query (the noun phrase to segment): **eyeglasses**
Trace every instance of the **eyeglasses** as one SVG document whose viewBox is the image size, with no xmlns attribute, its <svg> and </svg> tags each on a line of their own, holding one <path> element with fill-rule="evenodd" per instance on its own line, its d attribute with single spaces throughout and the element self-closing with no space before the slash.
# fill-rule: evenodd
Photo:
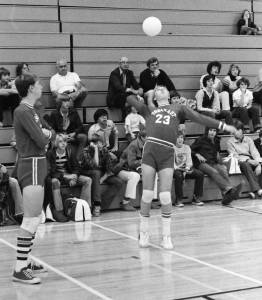
<svg viewBox="0 0 262 300">
<path fill-rule="evenodd" d="M 158 63 L 154 63 L 150 64 L 150 67 L 158 66 L 160 64 Z"/>
</svg>

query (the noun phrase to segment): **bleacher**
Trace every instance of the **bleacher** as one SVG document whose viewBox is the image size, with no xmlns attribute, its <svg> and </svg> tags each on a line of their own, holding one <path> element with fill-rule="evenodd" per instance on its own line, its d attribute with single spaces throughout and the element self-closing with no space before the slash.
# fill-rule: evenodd
<svg viewBox="0 0 262 300">
<path fill-rule="evenodd" d="M 106 96 L 109 73 L 115 68 L 120 57 L 127 56 L 130 62 L 130 67 L 137 77 L 146 66 L 145 61 L 153 55 L 160 59 L 160 68 L 164 69 L 171 77 L 178 91 L 185 97 L 193 98 L 199 87 L 200 76 L 206 72 L 206 66 L 209 61 L 218 60 L 222 63 L 221 78 L 225 76 L 231 63 L 236 63 L 240 66 L 242 75 L 250 79 L 252 88 L 255 84 L 257 72 L 262 59 L 261 53 L 262 43 L 261 36 L 236 36 L 236 23 L 245 7 L 250 9 L 250 1 L 230 0 L 211 1 L 207 0 L 168 0 L 164 1 L 150 0 L 139 1 L 115 0 L 77 0 L 73 1 L 65 0 L 48 0 L 44 1 L 36 0 L 0 0 L 0 65 L 9 69 L 14 76 L 14 67 L 21 61 L 29 63 L 31 70 L 40 76 L 44 87 L 44 92 L 42 100 L 46 108 L 46 113 L 50 113 L 54 108 L 49 87 L 49 78 L 56 72 L 55 65 L 57 58 L 62 57 L 66 58 L 70 64 L 72 70 L 78 73 L 88 89 L 88 95 L 78 112 L 86 127 L 93 121 L 93 114 L 97 107 L 104 107 L 109 111 L 110 118 L 114 120 L 120 130 L 120 138 L 119 145 L 122 150 L 126 144 L 119 111 L 106 108 Z M 13 128 L 2 128 L 0 132 L 0 161 L 7 164 L 11 167 L 15 160 L 15 151 L 7 144 Z M 163 28 L 160 35 L 154 38 L 148 37 L 143 34 L 141 25 L 144 19 L 152 15 L 157 17 L 163 22 Z M 203 127 L 197 125 L 192 122 L 186 122 L 186 133 L 190 144 L 198 135 L 203 133 Z M 220 194 L 217 188 L 207 177 L 205 183 L 205 199 L 210 200 L 218 198 Z M 255 22 L 262 25 L 262 3 L 254 2 Z M 221 141 L 223 151 L 228 136 L 222 136 Z M 191 193 L 191 183 L 189 183 L 185 196 Z M 232 181 L 242 180 L 242 176 L 233 176 Z M 113 202 L 112 207 L 117 207 Z"/>
</svg>

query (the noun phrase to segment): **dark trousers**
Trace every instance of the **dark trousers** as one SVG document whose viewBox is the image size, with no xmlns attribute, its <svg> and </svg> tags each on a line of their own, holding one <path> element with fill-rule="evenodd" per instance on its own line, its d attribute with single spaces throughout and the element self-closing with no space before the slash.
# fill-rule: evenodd
<svg viewBox="0 0 262 300">
<path fill-rule="evenodd" d="M 186 178 L 184 178 L 183 171 L 179 170 L 174 170 L 174 175 L 173 173 L 175 189 L 176 199 L 178 200 L 182 200 L 183 196 L 183 183 L 184 179 L 191 179 L 195 179 L 194 190 L 194 194 L 196 197 L 200 197 L 203 195 L 203 191 L 204 175 L 200 170 L 194 169 L 193 169 L 192 173 L 187 173 L 185 177 Z"/>
<path fill-rule="evenodd" d="M 124 195 L 124 191 L 126 187 L 126 185 L 124 181 L 118 177 L 116 176 L 110 176 L 103 182 L 109 185 L 109 186 L 101 196 L 103 203 L 106 202 L 106 203 L 107 208 L 116 196 L 117 195 Z"/>
<path fill-rule="evenodd" d="M 0 122 L 3 122 L 3 112 L 4 110 L 11 109 L 12 115 L 13 118 L 13 113 L 15 109 L 19 104 L 20 100 L 18 94 L 11 94 L 13 95 L 5 96 L 0 96 Z"/>
<path fill-rule="evenodd" d="M 205 174 L 209 176 L 218 186 L 223 194 L 230 190 L 232 188 L 226 167 L 227 166 L 225 166 L 221 164 L 213 164 L 201 163 L 198 168 L 200 170 Z"/>
<path fill-rule="evenodd" d="M 248 129 L 249 129 L 249 121 L 251 118 L 254 130 L 256 130 L 261 127 L 259 116 L 259 112 L 258 108 L 252 106 L 251 108 L 247 109 L 248 108 L 236 107 L 234 108 L 232 113 L 233 117 L 238 118 L 239 118 L 242 123 L 243 123 L 245 128 Z"/>
<path fill-rule="evenodd" d="M 253 166 L 247 162 L 239 162 L 240 169 L 243 174 L 244 174 L 248 181 L 251 189 L 251 192 L 255 192 L 259 190 L 260 188 L 260 187 L 259 183 L 258 178 L 254 172 L 255 166 Z M 260 176 L 261 178 L 261 175 Z"/>
<path fill-rule="evenodd" d="M 209 111 L 201 111 L 200 113 L 210 117 L 212 118 L 219 119 L 217 120 L 225 119 L 225 123 L 231 125 L 233 124 L 233 121 L 231 112 L 226 110 L 221 110 L 220 112 L 216 114 L 216 113 Z"/>
<path fill-rule="evenodd" d="M 98 170 L 82 170 L 81 173 L 82 175 L 90 177 L 92 179 L 91 192 L 92 206 L 101 206 L 101 187 L 100 182 L 101 172 Z"/>
</svg>

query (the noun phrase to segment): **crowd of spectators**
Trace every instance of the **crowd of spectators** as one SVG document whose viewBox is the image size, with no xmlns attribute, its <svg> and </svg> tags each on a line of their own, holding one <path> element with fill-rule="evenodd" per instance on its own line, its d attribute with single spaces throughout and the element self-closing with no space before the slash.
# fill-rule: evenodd
<svg viewBox="0 0 262 300">
<path fill-rule="evenodd" d="M 128 147 L 121 153 L 118 148 L 119 140 L 119 134 L 116 124 L 109 117 L 108 110 L 101 108 L 97 109 L 94 114 L 94 122 L 87 130 L 80 118 L 76 108 L 81 106 L 87 94 L 87 90 L 77 73 L 68 71 L 68 62 L 64 59 L 59 59 L 56 64 L 57 73 L 50 78 L 50 88 L 55 108 L 50 115 L 43 115 L 39 113 L 43 126 L 56 132 L 56 139 L 47 150 L 47 157 L 49 164 L 49 171 L 46 181 L 46 191 L 54 219 L 61 222 L 69 221 L 63 210 L 63 197 L 60 189 L 65 186 L 70 187 L 81 186 L 80 198 L 86 200 L 91 207 L 93 216 L 100 216 L 104 199 L 110 203 L 115 199 L 116 195 L 120 195 L 122 209 L 126 211 L 134 211 L 133 201 L 137 196 L 136 188 L 140 180 L 142 152 L 146 137 L 146 121 L 133 107 L 127 107 L 127 98 L 131 97 L 147 104 L 149 97 L 151 103 L 154 99 L 154 87 L 159 86 L 164 86 L 169 90 L 171 103 L 176 103 L 176 99 L 182 99 L 171 79 L 164 70 L 159 68 L 159 60 L 154 56 L 146 62 L 147 68 L 140 73 L 138 82 L 133 72 L 129 68 L 129 62 L 127 57 L 121 57 L 118 66 L 110 73 L 108 86 L 107 101 L 109 108 L 121 108 Z M 240 69 L 238 65 L 231 64 L 227 74 L 221 81 L 218 77 L 222 67 L 221 62 L 213 61 L 207 65 L 207 73 L 200 77 L 200 89 L 196 94 L 196 110 L 215 119 L 224 119 L 227 124 L 232 125 L 233 121 L 232 117 L 237 118 L 242 122 L 234 123 L 238 130 L 235 136 L 228 141 L 228 152 L 237 157 L 242 172 L 246 177 L 250 185 L 250 197 L 262 196 L 261 179 L 262 134 L 258 108 L 253 105 L 253 92 L 248 89 L 249 83 L 248 79 L 240 76 Z M 186 178 L 195 179 L 194 191 L 192 197 L 192 203 L 199 206 L 205 205 L 202 200 L 203 193 L 204 175 L 208 175 L 220 188 L 222 195 L 222 203 L 226 205 L 233 198 L 238 194 L 241 187 L 231 185 L 226 168 L 220 158 L 220 142 L 215 129 L 208 128 L 203 136 L 198 138 L 190 147 L 184 144 L 185 138 L 185 132 L 180 132 L 175 148 L 174 181 L 175 192 L 173 204 L 179 207 L 183 207 L 183 186 Z M 3 126 L 3 111 L 10 108 L 12 113 L 19 103 L 19 99 L 14 82 L 10 78 L 10 71 L 4 68 L 0 68 L 0 126 Z M 22 216 L 21 192 L 15 178 L 9 177 L 9 183 L 12 195 L 15 201 L 15 216 Z M 258 104 L 262 104 L 261 89 L 262 70 L 258 77 L 258 83 L 254 88 L 254 101 Z M 30 66 L 23 62 L 16 67 L 16 75 L 20 76 L 30 71 Z M 260 138 L 253 143 L 252 139 L 245 135 L 251 131 L 260 132 Z M 153 206 L 158 207 L 157 182 L 156 178 Z M 103 192 L 100 184 L 105 184 L 109 187 Z M 15 136 L 13 142 L 15 147 Z"/>
</svg>

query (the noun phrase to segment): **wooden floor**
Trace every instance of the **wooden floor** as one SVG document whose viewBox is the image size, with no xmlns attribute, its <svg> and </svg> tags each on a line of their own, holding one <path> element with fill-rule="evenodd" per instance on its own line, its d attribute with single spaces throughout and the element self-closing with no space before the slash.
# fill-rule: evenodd
<svg viewBox="0 0 262 300">
<path fill-rule="evenodd" d="M 45 265 L 50 270 L 42 279 L 42 285 L 28 286 L 11 282 L 11 272 L 15 256 L 15 240 L 18 227 L 1 227 L 0 232 L 0 299 L 14 300 L 41 299 L 71 300 L 94 299 L 145 300 L 202 299 L 225 300 L 229 299 L 262 300 L 262 200 L 251 200 L 245 199 L 234 202 L 233 207 L 223 207 L 217 202 L 208 203 L 203 207 L 195 207 L 188 205 L 181 209 L 173 208 L 172 236 L 175 247 L 174 251 L 167 251 L 160 248 L 160 241 L 161 225 L 160 210 L 153 210 L 151 220 L 151 246 L 147 249 L 138 249 L 137 238 L 139 216 L 137 212 L 126 212 L 116 211 L 105 213 L 91 222 L 77 223 L 72 222 L 63 224 L 49 223 L 40 226 L 36 240 L 37 246 L 33 252 L 35 259 Z"/>
</svg>

